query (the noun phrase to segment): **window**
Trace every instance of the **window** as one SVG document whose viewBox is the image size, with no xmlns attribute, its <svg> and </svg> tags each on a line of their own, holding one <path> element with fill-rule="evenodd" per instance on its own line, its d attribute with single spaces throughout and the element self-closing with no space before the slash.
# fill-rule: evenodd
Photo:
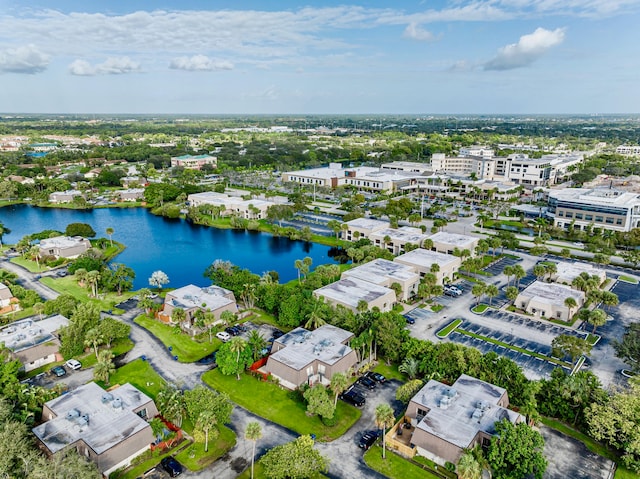
<svg viewBox="0 0 640 479">
<path fill-rule="evenodd" d="M 596 216 L 595 218 L 595 222 L 599 222 L 602 223 L 603 221 L 603 216 Z"/>
<path fill-rule="evenodd" d="M 142 409 L 136 413 L 138 416 L 144 419 L 147 417 L 147 410 L 148 409 L 144 408 Z"/>
<path fill-rule="evenodd" d="M 610 217 L 607 217 L 605 221 L 607 225 L 608 224 L 613 224 L 614 222 L 614 218 Z"/>
<path fill-rule="evenodd" d="M 590 221 L 594 220 L 593 219 L 593 215 L 589 214 L 586 214 L 585 216 L 585 220 Z"/>
<path fill-rule="evenodd" d="M 623 223 L 621 218 L 617 218 L 619 219 L 616 219 L 616 225 L 622 225 L 622 223 Z"/>
<path fill-rule="evenodd" d="M 571 212 L 566 212 L 566 213 L 565 217 L 568 218 L 573 218 L 573 213 Z"/>
<path fill-rule="evenodd" d="M 427 412 L 426 410 L 419 408 L 417 408 L 417 419 L 420 420 L 426 416 Z"/>
<path fill-rule="evenodd" d="M 579 213 L 576 213 L 575 215 L 575 219 L 581 219 L 579 220 L 583 219 L 583 214 Z"/>
</svg>

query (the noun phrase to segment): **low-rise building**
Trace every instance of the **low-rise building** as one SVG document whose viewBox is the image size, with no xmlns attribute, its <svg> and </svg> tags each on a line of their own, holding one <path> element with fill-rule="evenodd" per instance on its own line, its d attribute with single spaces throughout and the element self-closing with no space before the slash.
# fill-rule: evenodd
<svg viewBox="0 0 640 479">
<path fill-rule="evenodd" d="M 579 188 L 566 188 L 558 190 L 551 190 L 549 194 L 548 215 L 553 218 L 554 226 L 567 229 L 572 226 L 578 229 L 596 228 L 620 231 L 629 231 L 634 228 L 640 227 L 640 194 L 609 188 L 595 188 L 591 189 Z"/>
<path fill-rule="evenodd" d="M 397 300 L 395 292 L 392 289 L 353 277 L 347 277 L 313 291 L 314 297 L 323 298 L 329 303 L 335 306 L 341 305 L 356 312 L 361 301 L 366 302 L 368 310 L 376 307 L 382 312 L 390 311 Z"/>
<path fill-rule="evenodd" d="M 223 193 L 209 192 L 193 194 L 188 196 L 188 201 L 191 206 L 197 207 L 203 205 L 210 205 L 221 209 L 221 215 L 236 215 L 246 219 L 263 219 L 267 217 L 268 208 L 276 204 L 275 202 L 261 199 L 251 199 L 245 200 L 240 197 L 227 195 Z"/>
<path fill-rule="evenodd" d="M 395 258 L 394 261 L 413 267 L 418 274 L 422 277 L 429 273 L 435 274 L 438 284 L 441 285 L 454 279 L 454 275 L 457 273 L 462 262 L 460 257 L 434 251 L 422 249 L 416 249 Z M 438 271 L 433 272 L 431 266 L 435 264 L 438 265 Z"/>
<path fill-rule="evenodd" d="M 14 306 L 20 301 L 14 297 L 9 287 L 2 283 L 0 283 L 0 313 L 4 313 L 9 312 L 14 310 Z"/>
<path fill-rule="evenodd" d="M 419 454 L 443 465 L 447 462 L 457 463 L 464 450 L 473 448 L 477 446 L 486 447 L 495 433 L 495 423 L 505 419 L 514 424 L 524 422 L 525 418 L 517 412 L 508 409 L 509 401 L 506 389 L 464 374 L 450 387 L 436 380 L 430 380 L 411 400 L 406 411 L 406 415 L 414 429 L 410 441 L 416 448 Z"/>
<path fill-rule="evenodd" d="M 353 333 L 330 325 L 324 325 L 313 331 L 309 331 L 303 328 L 297 328 L 275 340 L 272 347 L 272 351 L 264 368 L 269 373 L 279 379 L 281 385 L 290 389 L 294 389 L 304 384 L 312 385 L 317 383 L 329 384 L 334 373 L 346 373 L 357 364 L 357 354 L 347 343 L 354 337 Z"/>
<path fill-rule="evenodd" d="M 176 308 L 181 308 L 185 313 L 185 318 L 183 324 L 188 330 L 194 328 L 194 321 L 195 315 L 198 310 L 205 312 L 210 311 L 218 321 L 222 312 L 227 311 L 236 314 L 238 310 L 235 297 L 232 291 L 226 289 L 215 285 L 205 287 L 201 287 L 191 284 L 169 292 L 168 291 L 165 297 L 164 307 L 162 312 L 159 316 L 160 320 L 174 322 L 173 313 Z"/>
<path fill-rule="evenodd" d="M 590 263 L 574 262 L 561 262 L 556 263 L 556 273 L 551 276 L 551 280 L 557 283 L 571 285 L 574 279 L 584 273 L 586 273 L 591 277 L 595 276 L 599 279 L 600 285 L 606 281 L 606 271 Z"/>
<path fill-rule="evenodd" d="M 68 190 L 66 191 L 54 192 L 49 195 L 49 202 L 59 204 L 64 203 L 68 203 L 73 202 L 74 198 L 79 197 L 84 197 L 81 191 L 77 190 Z"/>
<path fill-rule="evenodd" d="M 62 356 L 59 353 L 60 343 L 58 333 L 60 329 L 68 325 L 68 318 L 58 314 L 36 321 L 33 317 L 14 322 L 0 329 L 0 341 L 11 351 L 11 357 L 20 361 L 23 365 L 25 372 L 33 370 L 47 364 L 62 360 Z"/>
<path fill-rule="evenodd" d="M 127 466 L 134 458 L 148 450 L 154 438 L 149 421 L 159 413 L 152 399 L 129 383 L 107 392 L 95 383 L 90 382 L 46 403 L 43 407 L 42 417 L 45 422 L 33 429 L 34 434 L 40 442 L 45 452 L 50 455 L 58 454 L 70 448 L 76 449 L 79 455 L 86 457 L 95 462 L 105 478 L 115 470 Z"/>
<path fill-rule="evenodd" d="M 54 256 L 57 258 L 63 258 L 72 259 L 79 256 L 91 248 L 91 242 L 86 238 L 78 236 L 71 237 L 67 236 L 59 236 L 57 237 L 42 239 L 39 244 L 40 254 L 42 256 Z"/>
<path fill-rule="evenodd" d="M 585 303 L 585 295 L 583 291 L 576 290 L 566 285 L 536 281 L 519 293 L 514 303 L 516 307 L 520 308 L 537 317 L 569 321 L 571 316 Z M 576 301 L 576 306 L 571 309 L 565 305 L 565 300 L 570 297 Z"/>
<path fill-rule="evenodd" d="M 194 169 L 199 170 L 205 165 L 211 165 L 215 168 L 217 164 L 217 157 L 212 156 L 208 155 L 184 155 L 177 157 L 171 157 L 171 167 L 182 167 L 186 169 Z"/>
<path fill-rule="evenodd" d="M 424 234 L 421 229 L 407 226 L 397 228 L 388 228 L 376 231 L 372 233 L 368 237 L 374 245 L 387 250 L 391 252 L 395 255 L 404 253 L 406 245 L 410 244 L 418 247 L 422 245 L 424 240 L 428 238 L 428 235 Z"/>
<path fill-rule="evenodd" d="M 140 201 L 144 199 L 144 195 L 145 189 L 143 188 L 127 188 L 129 189 L 118 190 L 116 194 L 119 196 L 120 201 L 131 202 Z"/>
<path fill-rule="evenodd" d="M 356 218 L 358 219 L 351 220 L 345 223 L 347 227 L 342 234 L 342 239 L 349 241 L 356 241 L 362 238 L 370 238 L 371 235 L 376 232 L 390 227 L 390 223 L 386 221 L 367 218 Z"/>
<path fill-rule="evenodd" d="M 480 238 L 475 236 L 440 231 L 428 237 L 433 243 L 431 250 L 447 254 L 453 254 L 455 250 L 461 252 L 468 249 L 472 257 L 476 255 L 476 248 L 478 245 Z"/>
<path fill-rule="evenodd" d="M 383 259 L 376 259 L 342 272 L 342 278 L 355 278 L 389 288 L 395 283 L 399 284 L 402 292 L 400 299 L 406 301 L 417 293 L 417 289 L 420 282 L 420 275 L 416 273 L 412 267 L 399 263 Z"/>
<path fill-rule="evenodd" d="M 414 173 L 418 173 L 422 175 L 431 174 L 432 170 L 430 162 L 423 163 L 419 162 L 399 161 L 393 161 L 395 162 L 384 163 L 380 165 L 383 170 L 392 170 L 408 172 Z"/>
</svg>

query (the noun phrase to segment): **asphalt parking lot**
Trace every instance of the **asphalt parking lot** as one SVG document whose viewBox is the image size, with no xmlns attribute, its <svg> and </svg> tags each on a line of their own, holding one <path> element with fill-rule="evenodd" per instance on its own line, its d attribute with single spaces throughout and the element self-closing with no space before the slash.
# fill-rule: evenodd
<svg viewBox="0 0 640 479">
<path fill-rule="evenodd" d="M 535 332 L 543 333 L 554 336 L 565 334 L 572 335 L 584 338 L 586 332 L 572 330 L 549 322 L 541 321 L 519 315 L 513 314 L 507 311 L 500 311 L 492 309 L 488 309 L 482 315 L 511 324 L 515 327 L 520 328 L 525 328 Z"/>
</svg>

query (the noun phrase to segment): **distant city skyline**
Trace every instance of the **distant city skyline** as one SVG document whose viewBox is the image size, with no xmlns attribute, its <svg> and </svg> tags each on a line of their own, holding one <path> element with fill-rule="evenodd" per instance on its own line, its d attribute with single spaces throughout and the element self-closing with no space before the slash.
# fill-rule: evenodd
<svg viewBox="0 0 640 479">
<path fill-rule="evenodd" d="M 636 53 L 640 44 L 640 0 L 436 0 L 352 3 L 332 1 L 217 1 L 187 0 L 178 2 L 130 1 L 90 2 L 74 0 L 45 2 L 0 0 L 0 111 L 8 113 L 307 114 L 579 114 L 640 113 L 640 59 Z"/>
</svg>

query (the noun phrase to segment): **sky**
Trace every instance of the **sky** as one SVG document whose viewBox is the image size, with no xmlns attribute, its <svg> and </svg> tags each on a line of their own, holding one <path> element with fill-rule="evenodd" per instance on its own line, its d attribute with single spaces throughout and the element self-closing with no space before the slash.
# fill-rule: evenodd
<svg viewBox="0 0 640 479">
<path fill-rule="evenodd" d="M 577 114 L 640 113 L 640 0 L 465 0 L 325 1 L 161 0 L 157 1 L 91 0 L 0 0 L 0 113 L 327 114 Z"/>
</svg>

